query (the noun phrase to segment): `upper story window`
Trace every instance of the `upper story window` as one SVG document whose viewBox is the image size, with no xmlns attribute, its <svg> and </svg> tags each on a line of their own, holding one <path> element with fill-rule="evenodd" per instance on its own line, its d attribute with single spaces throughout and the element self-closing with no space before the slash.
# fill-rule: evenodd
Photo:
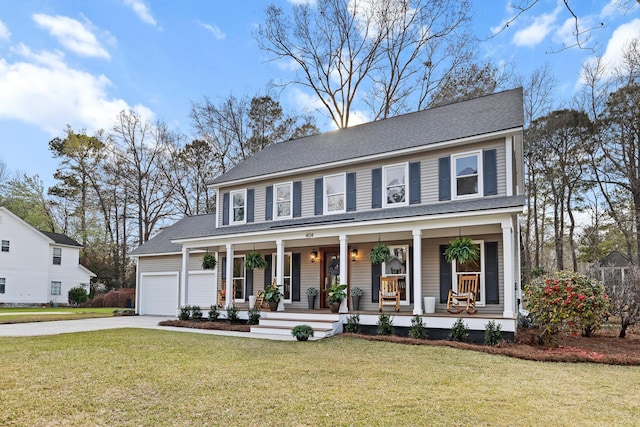
<svg viewBox="0 0 640 427">
<path fill-rule="evenodd" d="M 61 282 L 59 281 L 52 281 L 51 284 L 51 295 L 61 295 Z"/>
<path fill-rule="evenodd" d="M 246 223 L 246 212 L 245 208 L 246 204 L 246 190 L 240 190 L 238 191 L 232 191 L 230 195 L 232 203 L 232 208 L 230 214 L 230 223 L 233 224 Z"/>
<path fill-rule="evenodd" d="M 0 294 L 4 294 L 5 292 L 6 278 L 0 278 Z"/>
<path fill-rule="evenodd" d="M 346 186 L 345 179 L 345 173 L 324 177 L 324 214 L 345 212 L 345 190 Z"/>
<path fill-rule="evenodd" d="M 401 164 L 383 167 L 383 181 L 384 185 L 383 192 L 384 207 L 395 206 L 403 206 L 407 204 L 407 186 L 408 164 Z"/>
<path fill-rule="evenodd" d="M 54 247 L 53 250 L 53 265 L 61 265 L 62 251 L 62 250 L 63 249 Z"/>
<path fill-rule="evenodd" d="M 292 218 L 292 183 L 286 183 L 284 184 L 280 184 L 274 185 L 274 218 L 279 219 Z"/>
<path fill-rule="evenodd" d="M 4 252 L 9 252 L 10 246 L 10 241 L 8 240 L 2 240 L 1 243 L 1 251 Z"/>
<path fill-rule="evenodd" d="M 452 175 L 453 181 L 452 185 L 454 198 L 461 198 L 477 196 L 481 196 L 482 182 L 482 174 L 481 167 L 482 165 L 481 152 L 473 152 L 452 156 L 452 165 L 453 171 Z"/>
</svg>

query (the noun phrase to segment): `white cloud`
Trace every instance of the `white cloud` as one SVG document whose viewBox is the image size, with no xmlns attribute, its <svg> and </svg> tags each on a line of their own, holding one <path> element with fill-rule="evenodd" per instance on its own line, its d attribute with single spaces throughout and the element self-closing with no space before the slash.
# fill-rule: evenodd
<svg viewBox="0 0 640 427">
<path fill-rule="evenodd" d="M 200 23 L 200 25 L 208 31 L 213 34 L 214 37 L 218 40 L 222 40 L 226 38 L 226 34 L 218 27 L 215 25 L 208 24 L 204 23 Z"/>
<path fill-rule="evenodd" d="M 11 34 L 10 32 L 4 23 L 0 20 L 0 40 L 3 40 L 8 41 L 10 38 Z"/>
<path fill-rule="evenodd" d="M 516 32 L 513 37 L 513 43 L 519 47 L 533 47 L 541 43 L 552 30 L 557 17 L 561 10 L 560 6 L 556 8 L 553 12 L 535 17 L 532 24 L 525 28 Z"/>
<path fill-rule="evenodd" d="M 607 44 L 607 46 L 602 58 L 607 66 L 607 70 L 612 73 L 615 68 L 619 68 L 622 64 L 623 60 L 623 49 L 626 43 L 640 36 L 640 18 L 637 18 L 627 23 L 621 25 L 614 30 Z"/>
<path fill-rule="evenodd" d="M 124 4 L 132 9 L 137 16 L 144 22 L 154 26 L 156 26 L 157 22 L 152 15 L 150 10 L 146 4 L 141 0 L 124 0 Z"/>
<path fill-rule="evenodd" d="M 44 28 L 66 48 L 71 51 L 79 55 L 89 57 L 95 57 L 109 59 L 110 55 L 101 45 L 93 33 L 86 28 L 82 23 L 74 19 L 63 16 L 54 16 L 42 14 L 34 14 L 32 18 L 39 26 Z"/>
<path fill-rule="evenodd" d="M 138 111 L 144 118 L 153 118 L 154 114 L 150 109 L 142 105 L 130 106 L 123 99 L 109 98 L 107 90 L 112 84 L 105 75 L 93 75 L 84 71 L 69 67 L 64 61 L 64 54 L 59 51 L 52 52 L 48 51 L 35 53 L 22 43 L 12 50 L 15 55 L 22 57 L 20 62 L 8 63 L 5 58 L 0 58 L 0 97 L 3 101 L 0 105 L 0 118 L 19 120 L 32 124 L 54 136 L 60 134 L 67 124 L 77 129 L 87 129 L 88 133 L 100 129 L 109 129 L 113 126 L 114 120 L 120 111 L 132 109 Z"/>
<path fill-rule="evenodd" d="M 288 0 L 289 2 L 290 3 L 296 5 L 305 5 L 303 4 L 315 5 L 317 1 L 313 0 Z"/>
</svg>

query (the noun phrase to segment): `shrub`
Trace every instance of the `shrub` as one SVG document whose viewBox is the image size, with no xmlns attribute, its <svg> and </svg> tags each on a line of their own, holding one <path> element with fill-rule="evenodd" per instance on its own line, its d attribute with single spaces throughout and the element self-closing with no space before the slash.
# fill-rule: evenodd
<svg viewBox="0 0 640 427">
<path fill-rule="evenodd" d="M 248 319 L 247 323 L 250 325 L 257 325 L 261 316 L 260 311 L 258 308 L 252 307 L 248 312 Z"/>
<path fill-rule="evenodd" d="M 501 329 L 501 325 L 494 322 L 496 321 L 490 320 L 485 326 L 484 344 L 487 345 L 494 346 L 499 344 L 502 342 Z"/>
<path fill-rule="evenodd" d="M 180 310 L 179 319 L 185 321 L 190 320 L 191 311 L 191 307 L 189 306 L 182 306 L 184 307 L 180 307 Z"/>
<path fill-rule="evenodd" d="M 352 333 L 360 333 L 361 328 L 360 325 L 360 317 L 357 313 L 356 315 L 351 315 L 347 316 L 347 321 L 344 328 L 345 332 Z"/>
<path fill-rule="evenodd" d="M 199 306 L 194 305 L 194 306 L 191 307 L 191 316 L 192 320 L 197 321 L 198 321 L 202 320 L 202 316 L 203 316 L 201 309 Z"/>
<path fill-rule="evenodd" d="M 208 317 L 209 321 L 213 322 L 217 321 L 220 315 L 220 313 L 217 306 L 215 305 L 211 305 L 209 310 Z"/>
<path fill-rule="evenodd" d="M 226 311 L 227 315 L 227 320 L 232 323 L 238 322 L 240 320 L 239 316 L 239 312 L 238 308 L 234 305 L 232 305 L 228 307 Z"/>
<path fill-rule="evenodd" d="M 469 330 L 468 327 L 461 317 L 452 325 L 451 334 L 451 340 L 463 342 L 466 341 L 469 334 Z"/>
<path fill-rule="evenodd" d="M 309 325 L 304 324 L 295 326 L 290 333 L 299 341 L 307 341 L 309 337 L 314 337 L 314 329 Z"/>
<path fill-rule="evenodd" d="M 550 276 L 543 276 L 536 279 L 530 284 L 525 287 L 527 306 L 533 320 L 539 331 L 538 335 L 540 343 L 545 345 L 556 344 L 559 335 L 567 331 L 576 335 L 580 331 L 584 337 L 588 337 L 601 328 L 609 307 L 609 302 L 603 285 L 595 279 L 573 272 L 562 271 Z"/>
<path fill-rule="evenodd" d="M 421 317 L 416 314 L 411 320 L 411 325 L 408 334 L 410 338 L 419 339 L 427 339 L 428 337 L 424 324 Z"/>
<path fill-rule="evenodd" d="M 92 299 L 91 304 L 92 307 L 99 308 L 104 307 L 105 294 L 100 294 L 98 295 L 97 295 Z"/>
<path fill-rule="evenodd" d="M 69 303 L 75 306 L 79 305 L 87 301 L 88 296 L 86 290 L 82 287 L 73 287 L 68 292 L 68 297 Z"/>
<path fill-rule="evenodd" d="M 380 314 L 377 324 L 377 331 L 378 335 L 392 335 L 393 320 L 391 316 L 387 314 Z"/>
</svg>

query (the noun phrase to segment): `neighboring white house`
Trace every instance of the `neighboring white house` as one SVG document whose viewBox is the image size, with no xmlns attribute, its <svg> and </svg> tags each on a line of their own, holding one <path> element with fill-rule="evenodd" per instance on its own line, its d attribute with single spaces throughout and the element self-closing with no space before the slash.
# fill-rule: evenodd
<svg viewBox="0 0 640 427">
<path fill-rule="evenodd" d="M 68 292 L 71 288 L 82 286 L 89 292 L 90 279 L 96 275 L 79 263 L 79 253 L 82 245 L 63 234 L 39 231 L 4 207 L 0 207 L 0 304 L 8 305 L 23 304 L 43 304 L 51 302 L 63 304 L 68 304 Z"/>
</svg>

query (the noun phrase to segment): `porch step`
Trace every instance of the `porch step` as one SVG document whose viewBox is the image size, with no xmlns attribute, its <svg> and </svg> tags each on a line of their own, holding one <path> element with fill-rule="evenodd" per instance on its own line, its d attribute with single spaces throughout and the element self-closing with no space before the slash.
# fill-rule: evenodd
<svg viewBox="0 0 640 427">
<path fill-rule="evenodd" d="M 285 326 L 268 326 L 256 325 L 251 327 L 251 333 L 254 334 L 281 335 L 290 337 L 293 339 L 291 332 L 293 327 Z M 333 335 L 333 328 L 319 328 L 313 327 L 314 333 L 314 337 L 309 339 L 319 339 L 328 337 Z"/>
<path fill-rule="evenodd" d="M 342 332 L 342 321 L 339 314 L 308 313 L 286 312 L 263 312 L 259 321 L 259 325 L 251 326 L 251 333 L 259 334 L 282 335 L 291 336 L 291 331 L 295 326 L 305 324 L 311 326 L 314 331 L 314 338 L 318 339 L 331 336 Z"/>
</svg>

